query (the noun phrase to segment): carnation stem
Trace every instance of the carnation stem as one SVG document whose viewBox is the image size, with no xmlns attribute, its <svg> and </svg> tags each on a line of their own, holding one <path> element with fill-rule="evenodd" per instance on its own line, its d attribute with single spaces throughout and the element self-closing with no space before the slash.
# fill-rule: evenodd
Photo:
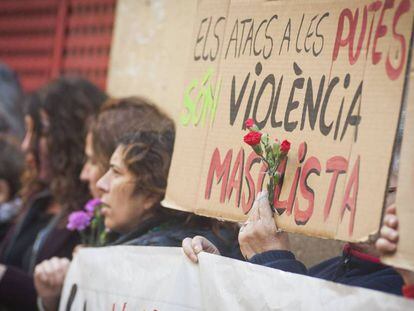
<svg viewBox="0 0 414 311">
<path fill-rule="evenodd" d="M 267 186 L 268 194 L 269 204 L 271 209 L 273 213 L 275 212 L 274 203 L 274 192 L 275 188 L 273 174 L 268 173 L 269 178 L 269 182 Z"/>
<path fill-rule="evenodd" d="M 79 231 L 81 238 L 81 243 L 83 244 L 87 244 L 87 237 L 84 231 L 84 230 L 80 231 Z"/>
</svg>

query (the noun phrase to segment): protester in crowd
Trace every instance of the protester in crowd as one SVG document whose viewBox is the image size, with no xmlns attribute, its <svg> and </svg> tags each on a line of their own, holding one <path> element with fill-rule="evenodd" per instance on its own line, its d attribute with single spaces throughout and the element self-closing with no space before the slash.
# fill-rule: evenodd
<svg viewBox="0 0 414 311">
<path fill-rule="evenodd" d="M 20 84 L 16 74 L 5 64 L 0 63 L 0 132 L 6 134 L 14 136 L 19 140 L 23 138 L 24 132 L 23 110 L 21 105 L 22 99 L 22 93 Z"/>
<path fill-rule="evenodd" d="M 256 199 L 248 219 L 239 230 L 239 240 L 241 252 L 247 261 L 277 269 L 295 273 L 307 275 L 348 285 L 362 287 L 400 295 L 403 282 L 402 278 L 393 268 L 381 264 L 378 253 L 373 243 L 349 243 L 345 245 L 342 256 L 331 258 L 309 269 L 301 262 L 297 260 L 290 250 L 289 239 L 287 232 L 279 231 L 275 224 L 273 214 L 269 205 L 267 192 L 261 192 Z M 214 244 L 204 237 L 199 236 L 192 239 L 188 238 L 184 239 L 182 244 L 184 252 L 193 262 L 197 262 L 197 255 L 202 251 L 216 254 L 220 254 Z M 390 183 L 390 193 L 387 198 L 387 206 L 395 201 L 395 189 L 397 181 L 397 170 L 394 170 Z"/>
<path fill-rule="evenodd" d="M 221 226 L 215 221 L 201 217 L 190 216 L 187 214 L 163 208 L 160 203 L 165 191 L 169 166 L 173 149 L 174 131 L 173 121 L 151 104 L 139 98 L 129 98 L 104 106 L 103 110 L 92 124 L 89 137 L 90 149 L 86 150 L 90 158 L 83 169 L 82 178 L 89 181 L 91 191 L 102 197 L 107 206 L 103 211 L 107 228 L 120 233 L 119 239 L 109 245 L 119 245 L 123 244 L 136 245 L 179 246 L 183 237 L 203 234 L 208 236 L 217 243 L 224 254 L 230 254 L 234 251 L 235 233 L 232 226 Z M 57 308 L 60 293 L 69 263 L 66 259 L 54 258 L 37 265 L 35 275 L 35 282 L 42 305 L 49 311 Z M 100 180 L 97 187 L 94 183 L 102 171 L 99 167 L 110 168 Z M 109 166 L 109 156 L 111 151 L 115 150 Z M 116 142 L 120 145 L 115 149 Z"/>
<path fill-rule="evenodd" d="M 102 192 L 97 186 L 97 181 L 108 171 L 110 159 L 120 139 L 129 133 L 133 133 L 145 130 L 150 130 L 162 132 L 165 129 L 172 129 L 174 126 L 171 120 L 153 104 L 144 98 L 136 97 L 130 97 L 119 99 L 108 99 L 101 108 L 99 114 L 91 118 L 88 123 L 88 131 L 85 144 L 85 153 L 86 159 L 80 175 L 80 179 L 88 183 L 90 192 L 94 198 L 101 198 Z M 55 257 L 39 264 L 35 270 L 35 284 L 40 297 L 43 298 L 39 302 L 40 308 L 44 305 L 52 310 L 56 308 L 63 283 L 70 261 L 66 258 L 59 258 Z M 114 234 L 108 234 L 107 239 L 109 242 L 118 235 Z M 42 273 L 45 269 L 49 274 Z"/>
<path fill-rule="evenodd" d="M 91 194 L 95 198 L 100 198 L 102 194 L 97 187 L 96 183 L 104 174 L 109 168 L 109 162 L 119 140 L 127 134 L 145 130 L 150 131 L 161 131 L 173 128 L 172 120 L 170 119 L 153 104 L 144 98 L 136 97 L 129 97 L 120 99 L 109 99 L 103 106 L 99 114 L 89 122 L 89 128 L 86 140 L 85 153 L 87 159 L 80 175 L 80 179 L 88 183 Z"/>
<path fill-rule="evenodd" d="M 22 197 L 24 205 L 24 211 L 16 225 L 7 234 L 0 253 L 0 305 L 13 310 L 36 310 L 36 294 L 32 276 L 35 265 L 43 260 L 55 256 L 71 258 L 73 248 L 80 241 L 77 233 L 68 231 L 65 227 L 69 213 L 82 207 L 89 196 L 87 185 L 79 182 L 79 176 L 84 160 L 83 152 L 86 133 L 86 121 L 89 116 L 96 114 L 105 98 L 105 94 L 88 81 L 78 78 L 58 78 L 31 95 L 27 103 L 25 119 L 26 125 L 26 135 L 22 145 L 26 155 L 26 172 L 23 180 Z"/>
<path fill-rule="evenodd" d="M 194 236 L 203 232 L 216 242 L 220 250 L 227 256 L 237 256 L 233 247 L 235 240 L 234 227 L 211 219 L 165 208 L 160 203 L 164 197 L 169 169 L 173 149 L 174 131 L 170 129 L 162 133 L 150 132 L 139 132 L 131 134 L 123 138 L 112 156 L 109 171 L 98 181 L 98 186 L 103 192 L 102 199 L 105 205 L 104 211 L 106 227 L 123 235 L 112 245 L 126 244 L 131 245 L 174 246 L 180 246 L 183 238 L 188 235 Z M 129 197 L 124 195 L 129 193 Z"/>
<path fill-rule="evenodd" d="M 2 241 L 6 233 L 15 220 L 22 207 L 22 203 L 18 194 L 21 184 L 20 180 L 24 165 L 24 158 L 20 148 L 16 141 L 12 137 L 0 135 L 0 242 Z"/>
<path fill-rule="evenodd" d="M 376 247 L 379 252 L 383 255 L 389 255 L 394 253 L 397 249 L 399 236 L 398 231 L 398 225 L 397 209 L 395 205 L 392 205 L 387 208 L 383 221 L 383 225 L 380 231 L 380 238 L 376 242 Z M 414 271 L 410 271 L 405 269 L 399 268 L 394 268 L 401 275 L 403 279 L 405 284 L 402 288 L 403 295 L 408 298 L 414 299 Z"/>
</svg>

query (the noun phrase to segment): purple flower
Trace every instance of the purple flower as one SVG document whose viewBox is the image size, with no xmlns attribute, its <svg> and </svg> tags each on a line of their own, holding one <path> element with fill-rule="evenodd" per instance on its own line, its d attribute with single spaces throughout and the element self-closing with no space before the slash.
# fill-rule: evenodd
<svg viewBox="0 0 414 311">
<path fill-rule="evenodd" d="M 73 231 L 75 230 L 80 231 L 84 230 L 85 228 L 89 226 L 91 220 L 91 216 L 86 212 L 82 211 L 75 211 L 77 212 L 72 212 L 69 216 L 67 227 L 68 230 Z"/>
<path fill-rule="evenodd" d="M 99 199 L 92 199 L 88 201 L 85 206 L 85 210 L 89 213 L 87 214 L 93 215 L 95 209 L 98 205 L 102 204 L 101 200 Z"/>
</svg>

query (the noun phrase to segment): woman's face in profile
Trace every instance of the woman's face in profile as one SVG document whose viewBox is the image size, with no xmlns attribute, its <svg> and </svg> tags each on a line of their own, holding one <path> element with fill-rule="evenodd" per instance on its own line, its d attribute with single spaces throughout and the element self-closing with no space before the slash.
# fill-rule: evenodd
<svg viewBox="0 0 414 311">
<path fill-rule="evenodd" d="M 45 112 L 41 111 L 40 115 L 41 117 L 41 129 L 38 134 L 35 130 L 35 122 L 30 115 L 25 115 L 25 130 L 26 128 L 25 136 L 22 142 L 22 149 L 25 155 L 26 165 L 29 170 L 33 172 L 37 172 L 37 179 L 45 182 L 49 181 L 51 177 L 49 165 L 48 140 L 47 139 L 49 132 L 50 125 L 48 117 Z"/>
<path fill-rule="evenodd" d="M 91 195 L 95 198 L 101 198 L 103 192 L 97 187 L 97 183 L 99 179 L 103 176 L 105 172 L 103 172 L 101 167 L 98 163 L 96 159 L 95 153 L 93 149 L 93 138 L 91 133 L 88 133 L 86 138 L 85 151 L 86 161 L 83 166 L 80 176 L 80 180 L 87 182 L 88 184 Z"/>
<path fill-rule="evenodd" d="M 119 233 L 124 234 L 131 232 L 137 228 L 151 207 L 149 200 L 143 195 L 135 194 L 134 190 L 136 186 L 137 178 L 133 173 L 129 171 L 124 162 L 123 157 L 124 146 L 119 146 L 115 151 L 111 157 L 109 170 L 99 180 L 97 184 L 102 194 L 101 199 L 105 206 L 102 210 L 102 214 L 104 215 L 106 228 Z"/>
</svg>

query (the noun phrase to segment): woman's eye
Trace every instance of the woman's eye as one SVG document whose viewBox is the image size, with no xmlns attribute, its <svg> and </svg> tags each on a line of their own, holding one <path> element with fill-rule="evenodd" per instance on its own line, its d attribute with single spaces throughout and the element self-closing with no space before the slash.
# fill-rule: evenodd
<svg viewBox="0 0 414 311">
<path fill-rule="evenodd" d="M 396 192 L 397 191 L 397 187 L 389 187 L 388 190 L 389 195 L 390 194 Z"/>
<path fill-rule="evenodd" d="M 117 169 L 112 167 L 111 169 L 114 174 L 116 175 L 120 175 L 120 173 Z"/>
</svg>

